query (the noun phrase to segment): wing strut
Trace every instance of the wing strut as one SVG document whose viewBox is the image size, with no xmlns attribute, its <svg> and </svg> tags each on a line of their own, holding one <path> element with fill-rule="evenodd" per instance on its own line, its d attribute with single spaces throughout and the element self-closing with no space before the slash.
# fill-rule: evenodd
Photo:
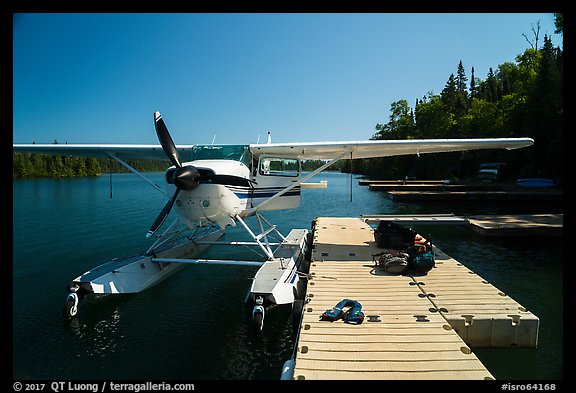
<svg viewBox="0 0 576 393">
<path fill-rule="evenodd" d="M 134 168 L 116 156 L 112 153 L 108 152 L 106 152 L 107 155 L 115 160 L 132 172 L 137 175 L 142 179 L 164 195 L 168 198 L 170 198 L 171 197 L 167 194 L 165 192 L 162 188 L 144 176 Z"/>
<path fill-rule="evenodd" d="M 250 235 L 257 243 L 258 245 L 264 252 L 268 258 L 270 260 L 274 259 L 273 251 L 271 249 L 266 237 L 267 234 L 276 229 L 275 226 L 272 226 L 258 235 L 255 235 L 251 229 L 248 226 L 242 219 L 239 215 L 235 215 L 235 219 L 237 219 Z M 259 240 L 264 237 L 266 244 L 264 244 Z"/>
</svg>

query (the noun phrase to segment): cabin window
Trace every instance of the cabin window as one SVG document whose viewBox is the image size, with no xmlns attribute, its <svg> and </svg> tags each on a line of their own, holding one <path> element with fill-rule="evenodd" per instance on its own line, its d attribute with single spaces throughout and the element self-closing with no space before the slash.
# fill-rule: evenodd
<svg viewBox="0 0 576 393">
<path fill-rule="evenodd" d="M 300 172 L 300 164 L 299 160 L 295 159 L 291 159 L 270 157 L 263 157 L 260 161 L 260 175 L 276 176 L 280 176 L 295 177 L 299 176 Z"/>
</svg>

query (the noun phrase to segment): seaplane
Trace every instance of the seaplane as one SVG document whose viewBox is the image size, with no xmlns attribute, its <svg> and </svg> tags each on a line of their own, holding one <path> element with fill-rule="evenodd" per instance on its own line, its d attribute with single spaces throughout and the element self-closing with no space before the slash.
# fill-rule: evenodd
<svg viewBox="0 0 576 393">
<path fill-rule="evenodd" d="M 306 287 L 306 254 L 311 245 L 311 233 L 306 229 L 293 229 L 284 235 L 261 214 L 266 211 L 299 208 L 302 189 L 308 180 L 342 159 L 357 159 L 403 155 L 414 155 L 482 149 L 515 149 L 530 146 L 535 142 L 530 138 L 375 140 L 353 141 L 286 143 L 272 143 L 269 137 L 266 143 L 240 145 L 175 145 L 161 114 L 154 112 L 154 123 L 159 145 L 124 144 L 13 144 L 13 151 L 57 155 L 72 155 L 110 158 L 121 164 L 166 197 L 167 202 L 145 235 L 152 240 L 148 249 L 136 255 L 118 258 L 97 266 L 70 281 L 63 310 L 66 318 L 71 319 L 77 316 L 80 300 L 140 292 L 165 279 L 187 265 L 195 265 L 259 266 L 246 296 L 246 305 L 251 312 L 253 328 L 257 331 L 263 330 L 265 316 L 270 308 L 281 305 L 292 305 L 293 310 L 302 306 Z M 207 248 L 215 245 L 241 245 L 258 247 L 263 253 L 265 261 L 247 260 L 209 259 L 199 258 Z M 167 160 L 172 164 L 163 172 L 164 187 L 157 185 L 126 162 L 126 160 Z M 224 242 L 220 240 L 227 227 L 242 226 L 252 241 Z M 304 172 L 301 165 L 303 160 L 320 160 L 324 163 L 313 171 Z M 177 217 L 169 224 L 165 222 L 173 210 Z M 253 217 L 252 227 L 246 222 Z"/>
</svg>

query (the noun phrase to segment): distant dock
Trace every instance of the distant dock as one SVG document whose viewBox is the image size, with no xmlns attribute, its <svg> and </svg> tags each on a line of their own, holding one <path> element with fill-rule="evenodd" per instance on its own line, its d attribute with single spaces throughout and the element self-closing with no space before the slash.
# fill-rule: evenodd
<svg viewBox="0 0 576 393">
<path fill-rule="evenodd" d="M 530 191 L 528 190 L 508 191 L 498 190 L 493 191 L 479 190 L 457 191 L 406 191 L 392 190 L 387 192 L 387 196 L 394 201 L 493 201 L 558 201 L 563 199 L 563 194 L 561 190 Z"/>
<path fill-rule="evenodd" d="M 431 185 L 450 184 L 450 182 L 446 180 L 379 180 L 363 179 L 359 179 L 359 184 L 364 186 L 377 185 L 411 185 L 426 184 Z"/>
<path fill-rule="evenodd" d="M 373 229 L 361 218 L 332 218 L 322 217 L 316 219 L 313 226 L 313 246 L 307 293 L 309 301 L 304 307 L 291 379 L 371 379 L 394 380 L 423 379 L 470 379 L 489 380 L 494 378 L 469 347 L 537 347 L 539 319 L 504 293 L 435 247 L 436 267 L 423 276 L 391 275 L 374 266 L 373 255 L 383 251 L 375 245 Z M 351 325 L 339 320 L 332 322 L 319 320 L 320 315 L 343 299 L 353 299 L 361 303 L 365 318 L 361 325 Z"/>
<path fill-rule="evenodd" d="M 487 236 L 563 236 L 563 214 L 533 214 L 511 215 L 483 215 L 457 216 L 453 214 L 425 214 L 421 215 L 364 215 L 359 217 L 370 224 L 377 224 L 380 220 L 391 221 L 405 225 L 427 224 L 425 225 L 465 225 L 470 227 L 475 232 Z"/>
<path fill-rule="evenodd" d="M 391 200 L 398 201 L 474 201 L 478 200 L 493 201 L 555 201 L 563 199 L 563 192 L 561 188 L 528 188 L 509 185 L 502 185 L 489 183 L 467 184 L 453 184 L 444 180 L 371 180 L 361 179 L 358 184 L 367 186 L 374 191 L 384 191 Z"/>
<path fill-rule="evenodd" d="M 473 230 L 478 233 L 488 236 L 524 236 L 528 235 L 547 236 L 562 236 L 563 232 L 563 214 L 529 214 L 524 215 L 475 215 L 467 218 Z"/>
</svg>

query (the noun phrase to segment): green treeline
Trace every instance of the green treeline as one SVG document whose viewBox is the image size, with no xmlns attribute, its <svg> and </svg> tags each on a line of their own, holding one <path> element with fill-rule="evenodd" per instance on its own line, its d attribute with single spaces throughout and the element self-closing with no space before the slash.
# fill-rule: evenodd
<svg viewBox="0 0 576 393">
<path fill-rule="evenodd" d="M 451 73 L 441 94 L 430 93 L 421 99 L 416 99 L 413 109 L 404 98 L 391 104 L 389 120 L 386 124 L 377 124 L 373 139 L 475 138 L 510 137 L 532 137 L 535 142 L 533 146 L 513 151 L 497 150 L 487 150 L 415 156 L 401 156 L 353 161 L 352 171 L 376 179 L 403 179 L 408 176 L 423 179 L 462 179 L 474 177 L 481 162 L 506 162 L 509 180 L 518 177 L 540 177 L 563 178 L 563 50 L 553 47 L 550 37 L 544 36 L 542 48 L 535 45 L 516 57 L 516 61 L 499 65 L 496 70 L 490 69 L 485 79 L 477 79 L 472 66 L 469 80 L 462 62 L 458 64 L 456 75 Z M 556 14 L 556 33 L 563 34 L 562 15 Z M 350 171 L 350 159 L 343 166 L 342 171 Z"/>
<path fill-rule="evenodd" d="M 114 173 L 129 171 L 119 163 L 114 160 L 99 158 L 74 156 L 37 154 L 25 153 L 13 153 L 13 179 L 36 178 L 64 178 L 94 176 L 99 176 L 110 171 Z M 131 161 L 126 161 L 129 165 L 140 171 L 163 171 L 171 164 L 167 161 L 133 160 Z"/>
<path fill-rule="evenodd" d="M 129 172 L 129 170 L 114 160 L 89 157 L 24 153 L 13 153 L 13 179 L 40 178 L 64 178 L 94 176 L 100 176 L 104 173 L 108 173 Z M 157 172 L 166 170 L 171 164 L 167 161 L 137 160 L 128 160 L 127 163 L 138 171 L 145 172 Z M 325 161 L 319 160 L 306 160 L 302 162 L 302 170 L 307 171 L 312 171 L 325 163 Z"/>
</svg>

